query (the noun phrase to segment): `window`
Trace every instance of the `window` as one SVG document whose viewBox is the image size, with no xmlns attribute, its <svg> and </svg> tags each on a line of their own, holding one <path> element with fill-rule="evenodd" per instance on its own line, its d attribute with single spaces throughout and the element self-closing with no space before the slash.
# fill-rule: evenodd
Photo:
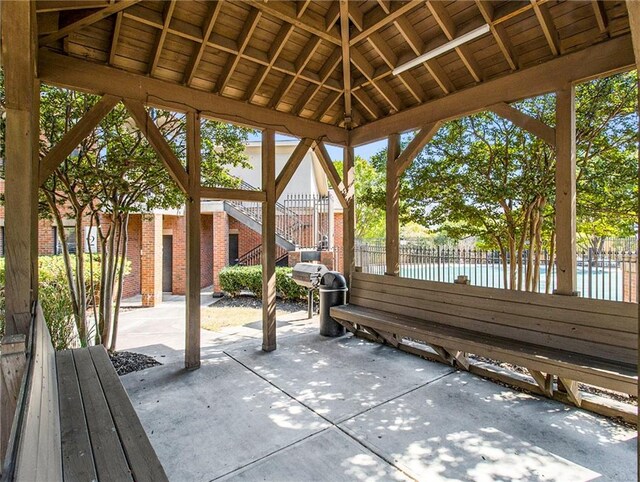
<svg viewBox="0 0 640 482">
<path fill-rule="evenodd" d="M 75 227 L 71 226 L 72 227 L 65 227 L 64 231 L 66 239 L 67 248 L 70 254 L 76 254 L 76 246 Z M 58 236 L 58 232 L 57 227 L 53 227 L 54 236 L 54 253 L 58 255 L 58 254 L 62 254 L 62 241 L 60 236 Z"/>
</svg>

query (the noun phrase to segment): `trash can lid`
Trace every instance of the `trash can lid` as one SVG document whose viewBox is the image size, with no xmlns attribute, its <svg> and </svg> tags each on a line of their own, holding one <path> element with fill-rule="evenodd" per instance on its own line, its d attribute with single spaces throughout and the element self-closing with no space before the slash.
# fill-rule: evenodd
<svg viewBox="0 0 640 482">
<path fill-rule="evenodd" d="M 325 288 L 334 289 L 347 288 L 347 283 L 345 277 L 341 273 L 334 271 L 329 271 L 323 275 L 321 280 L 320 287 Z"/>
</svg>

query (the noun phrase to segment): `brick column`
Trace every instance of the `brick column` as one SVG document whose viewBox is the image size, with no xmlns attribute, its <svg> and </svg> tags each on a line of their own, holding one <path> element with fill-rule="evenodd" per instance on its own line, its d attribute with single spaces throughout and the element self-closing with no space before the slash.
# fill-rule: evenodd
<svg viewBox="0 0 640 482">
<path fill-rule="evenodd" d="M 213 288 L 214 294 L 220 294 L 222 291 L 219 280 L 219 272 L 228 265 L 228 257 L 229 223 L 228 216 L 226 212 L 221 211 L 213 213 Z"/>
<path fill-rule="evenodd" d="M 162 302 L 162 240 L 163 216 L 158 214 L 143 215 L 142 222 L 141 249 L 140 262 L 140 281 L 142 300 L 142 305 L 148 307 L 155 306 Z"/>
<path fill-rule="evenodd" d="M 172 268 L 173 274 L 173 294 L 182 295 L 186 294 L 186 216 L 175 216 L 175 223 L 173 231 L 173 264 Z"/>
</svg>

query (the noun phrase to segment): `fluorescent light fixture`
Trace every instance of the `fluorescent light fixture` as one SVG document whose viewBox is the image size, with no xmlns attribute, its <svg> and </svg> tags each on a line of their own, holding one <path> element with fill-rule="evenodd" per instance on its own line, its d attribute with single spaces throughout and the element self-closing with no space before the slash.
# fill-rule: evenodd
<svg viewBox="0 0 640 482">
<path fill-rule="evenodd" d="M 410 69 L 420 64 L 454 49 L 485 34 L 489 33 L 490 29 L 489 23 L 481 26 L 430 51 L 425 53 L 410 61 L 402 65 L 397 67 L 393 70 L 393 74 L 397 75 Z"/>
</svg>

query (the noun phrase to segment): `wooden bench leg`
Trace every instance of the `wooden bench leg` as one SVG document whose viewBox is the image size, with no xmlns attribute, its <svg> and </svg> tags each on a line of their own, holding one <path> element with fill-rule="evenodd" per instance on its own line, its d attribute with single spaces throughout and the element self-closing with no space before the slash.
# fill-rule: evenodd
<svg viewBox="0 0 640 482">
<path fill-rule="evenodd" d="M 375 330 L 371 328 L 367 327 L 367 331 L 368 331 L 382 342 L 385 342 L 390 345 L 397 348 L 399 343 L 398 339 L 393 334 L 383 331 L 379 330 Z"/>
<path fill-rule="evenodd" d="M 528 370 L 534 379 L 536 383 L 540 388 L 545 395 L 549 397 L 553 397 L 553 375 L 549 374 L 545 374 L 539 371 L 528 368 Z"/>
<path fill-rule="evenodd" d="M 581 407 L 582 403 L 582 398 L 579 389 L 577 381 L 565 378 L 558 377 L 558 387 L 559 391 L 565 392 L 570 401 L 576 405 L 577 407 Z"/>
</svg>

